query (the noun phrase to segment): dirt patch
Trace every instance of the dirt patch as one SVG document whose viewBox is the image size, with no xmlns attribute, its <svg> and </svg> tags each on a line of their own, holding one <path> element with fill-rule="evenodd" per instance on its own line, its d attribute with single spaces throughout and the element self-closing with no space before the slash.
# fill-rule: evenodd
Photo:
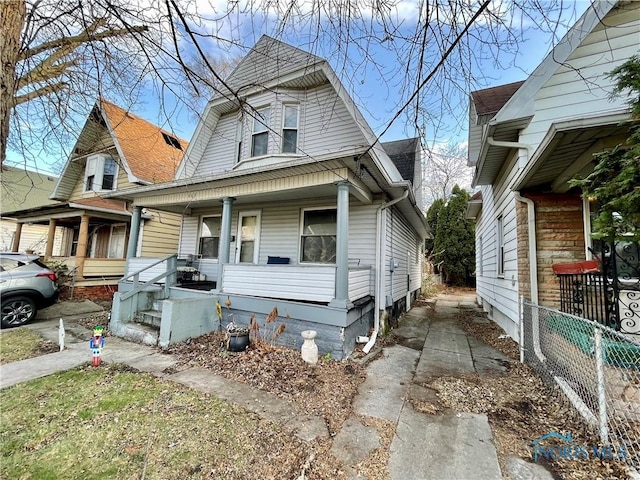
<svg viewBox="0 0 640 480">
<path fill-rule="evenodd" d="M 179 358 L 181 364 L 206 368 L 223 377 L 251 385 L 293 402 L 297 412 L 321 416 L 325 419 L 331 435 L 336 433 L 351 413 L 351 404 L 357 392 L 358 385 L 364 381 L 366 374 L 364 367 L 352 361 L 339 362 L 321 359 L 315 367 L 305 363 L 302 359 L 299 351 L 284 347 L 265 345 L 258 347 L 252 346 L 246 351 L 239 353 L 228 352 L 224 346 L 224 334 L 216 332 L 170 346 L 168 352 Z"/>
<path fill-rule="evenodd" d="M 483 323 L 473 322 L 478 315 L 462 309 L 458 317 L 459 323 L 466 332 L 490 345 L 505 354 L 510 360 L 507 365 L 507 372 L 503 375 L 472 375 L 455 378 L 451 377 L 440 377 L 427 386 L 437 391 L 442 408 L 450 408 L 455 411 L 487 414 L 495 439 L 500 465 L 505 478 L 510 478 L 506 474 L 506 457 L 512 454 L 531 461 L 533 452 L 532 441 L 550 432 L 571 433 L 575 445 L 600 445 L 596 433 L 589 429 L 559 392 L 550 390 L 528 365 L 519 363 L 519 348 L 516 342 L 505 336 L 504 331 L 494 322 Z M 545 465 L 556 478 L 567 479 L 624 479 L 628 477 L 623 461 L 577 460 L 552 460 Z"/>
</svg>

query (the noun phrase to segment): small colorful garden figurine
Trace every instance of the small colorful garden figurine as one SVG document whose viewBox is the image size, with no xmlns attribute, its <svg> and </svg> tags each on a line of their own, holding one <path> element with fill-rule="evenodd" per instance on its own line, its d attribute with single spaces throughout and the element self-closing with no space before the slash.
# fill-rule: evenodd
<svg viewBox="0 0 640 480">
<path fill-rule="evenodd" d="M 93 335 L 90 341 L 90 348 L 92 351 L 93 358 L 92 365 L 95 366 L 100 366 L 101 362 L 100 355 L 105 342 L 103 335 L 103 326 L 98 325 L 93 328 Z"/>
</svg>

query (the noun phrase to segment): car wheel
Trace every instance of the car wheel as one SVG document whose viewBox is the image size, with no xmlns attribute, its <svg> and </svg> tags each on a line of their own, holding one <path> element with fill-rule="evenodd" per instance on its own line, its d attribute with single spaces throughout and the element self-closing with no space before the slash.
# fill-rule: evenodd
<svg viewBox="0 0 640 480">
<path fill-rule="evenodd" d="M 3 328 L 17 327 L 26 323 L 33 319 L 37 313 L 37 309 L 34 301 L 27 297 L 21 296 L 7 299 L 2 301 L 1 308 L 1 324 Z"/>
</svg>

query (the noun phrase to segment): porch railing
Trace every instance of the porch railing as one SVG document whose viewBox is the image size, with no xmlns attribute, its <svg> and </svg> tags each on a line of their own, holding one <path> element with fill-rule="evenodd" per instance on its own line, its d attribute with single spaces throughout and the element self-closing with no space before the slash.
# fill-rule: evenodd
<svg viewBox="0 0 640 480">
<path fill-rule="evenodd" d="M 136 267 L 128 262 L 134 262 L 144 259 L 128 259 L 127 271 L 133 271 L 120 280 L 122 282 L 133 282 L 133 289 L 122 294 L 120 298 L 123 301 L 137 294 L 148 287 L 163 280 L 165 293 L 166 297 L 169 297 L 170 287 L 176 284 L 177 276 L 177 254 L 173 254 L 149 264 L 145 262 L 143 268 Z"/>
<path fill-rule="evenodd" d="M 598 260 L 553 265 L 553 269 L 559 279 L 560 287 L 560 311 L 591 320 L 625 333 L 640 334 L 640 272 L 638 258 L 638 244 L 631 242 L 617 242 L 612 244 L 602 244 L 600 249 L 594 252 Z"/>
</svg>

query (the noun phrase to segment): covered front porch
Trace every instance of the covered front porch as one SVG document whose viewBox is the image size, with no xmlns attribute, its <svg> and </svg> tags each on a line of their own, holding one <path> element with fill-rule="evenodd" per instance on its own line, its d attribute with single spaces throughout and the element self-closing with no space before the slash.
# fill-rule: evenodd
<svg viewBox="0 0 640 480">
<path fill-rule="evenodd" d="M 373 270 L 369 267 L 351 266 L 348 271 L 348 305 L 335 305 L 336 291 L 336 266 L 274 265 L 223 265 L 221 282 L 181 280 L 179 273 L 184 261 L 173 255 L 163 259 L 137 258 L 128 264 L 135 269 L 121 280 L 115 294 L 109 329 L 115 334 L 145 343 L 165 347 L 170 344 L 225 328 L 228 323 L 233 322 L 239 325 L 248 326 L 252 317 L 261 325 L 275 306 L 279 314 L 277 322 L 284 323 L 285 329 L 278 342 L 299 349 L 302 343 L 301 331 L 312 329 L 318 332 L 317 343 L 322 354 L 329 354 L 334 358 L 345 358 L 353 350 L 357 337 L 366 336 L 373 324 L 374 307 L 373 294 Z M 217 316 L 216 303 L 222 305 L 222 317 Z"/>
<path fill-rule="evenodd" d="M 287 327 L 279 342 L 294 346 L 302 343 L 299 332 L 310 329 L 317 330 L 320 351 L 341 359 L 354 349 L 356 337 L 368 335 L 375 324 L 376 314 L 393 304 L 394 298 L 384 294 L 387 236 L 384 230 L 384 209 L 393 204 L 414 221 L 419 232 L 425 229 L 404 185 L 382 188 L 385 178 L 372 167 L 365 168 L 367 156 L 357 162 L 350 156 L 320 163 L 302 158 L 246 170 L 239 169 L 214 177 L 174 181 L 170 185 L 141 187 L 130 193 L 123 191 L 113 194 L 134 203 L 131 235 L 128 248 L 127 274 L 121 281 L 115 297 L 110 329 L 117 334 L 130 335 L 163 346 L 212 331 L 232 321 L 247 325 L 252 314 L 260 321 L 276 306 Z M 151 266 L 149 260 L 135 256 L 139 220 L 143 208 L 183 213 L 180 245 L 178 253 Z M 410 301 L 408 276 L 410 264 L 403 259 L 402 285 L 406 286 L 401 298 Z M 156 328 L 141 334 L 133 331 L 135 322 Z M 226 305 L 222 319 L 216 315 L 215 302 Z M 387 203 L 388 196 L 398 199 Z"/>
<path fill-rule="evenodd" d="M 11 251 L 18 251 L 23 225 L 28 224 L 47 225 L 48 231 L 44 255 L 45 261 L 57 263 L 57 268 L 66 270 L 69 276 L 74 282 L 101 279 L 112 284 L 125 273 L 126 253 L 131 214 L 123 202 L 96 198 L 77 199 L 72 202 L 62 203 L 16 212 L 18 221 Z"/>
</svg>

